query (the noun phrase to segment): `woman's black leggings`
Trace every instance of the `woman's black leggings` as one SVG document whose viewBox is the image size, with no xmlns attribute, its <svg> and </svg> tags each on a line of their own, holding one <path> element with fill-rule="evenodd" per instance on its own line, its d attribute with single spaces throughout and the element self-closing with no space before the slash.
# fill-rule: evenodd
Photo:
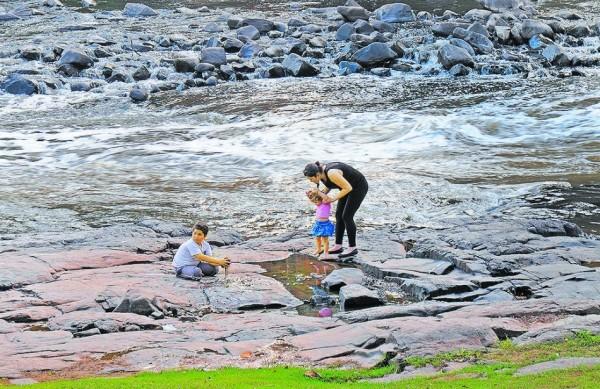
<svg viewBox="0 0 600 389">
<path fill-rule="evenodd" d="M 351 192 L 339 200 L 336 210 L 335 244 L 342 245 L 344 232 L 347 231 L 349 246 L 354 248 L 356 245 L 356 233 L 357 229 L 354 220 L 354 215 L 360 206 L 368 191 L 368 184 L 366 180 L 358 186 L 354 186 Z"/>
</svg>

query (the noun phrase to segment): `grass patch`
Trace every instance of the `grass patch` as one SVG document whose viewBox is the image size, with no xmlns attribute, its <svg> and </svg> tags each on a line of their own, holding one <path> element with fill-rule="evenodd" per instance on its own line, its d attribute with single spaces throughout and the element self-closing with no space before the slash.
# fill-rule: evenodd
<svg viewBox="0 0 600 389">
<path fill-rule="evenodd" d="M 453 352 L 443 353 L 433 356 L 421 357 L 417 356 L 409 357 L 404 361 L 409 365 L 419 368 L 429 365 L 436 367 L 442 367 L 448 362 L 462 362 L 475 361 L 481 358 L 482 353 L 481 351 L 465 350 L 459 350 Z"/>
</svg>

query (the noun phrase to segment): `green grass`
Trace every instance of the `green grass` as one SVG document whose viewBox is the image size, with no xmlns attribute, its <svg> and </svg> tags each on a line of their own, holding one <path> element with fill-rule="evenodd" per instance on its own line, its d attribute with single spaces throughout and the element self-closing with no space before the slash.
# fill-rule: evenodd
<svg viewBox="0 0 600 389">
<path fill-rule="evenodd" d="M 190 370 L 155 373 L 144 373 L 129 377 L 107 378 L 93 378 L 71 381 L 55 381 L 32 385 L 31 388 L 487 388 L 597 388 L 600 381 L 600 366 L 589 368 L 579 368 L 546 372 L 542 374 L 518 377 L 512 375 L 518 368 L 535 363 L 565 357 L 600 356 L 600 336 L 585 332 L 580 332 L 573 337 L 560 342 L 540 344 L 528 346 L 517 346 L 509 341 L 501 341 L 497 347 L 486 352 L 478 352 L 462 350 L 441 354 L 431 357 L 410 357 L 404 363 L 417 367 L 428 365 L 442 366 L 451 361 L 467 361 L 474 364 L 454 372 L 439 374 L 433 377 L 425 377 L 382 384 L 360 382 L 364 379 L 379 377 L 396 372 L 394 366 L 387 366 L 369 370 L 351 369 L 311 369 L 296 367 L 279 367 L 256 369 L 225 368 L 213 371 Z"/>
</svg>

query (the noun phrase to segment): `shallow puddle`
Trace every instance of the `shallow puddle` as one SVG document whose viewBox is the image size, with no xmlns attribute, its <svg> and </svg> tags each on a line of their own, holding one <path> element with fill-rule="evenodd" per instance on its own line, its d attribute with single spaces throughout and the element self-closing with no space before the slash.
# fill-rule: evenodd
<svg viewBox="0 0 600 389">
<path fill-rule="evenodd" d="M 300 314 L 310 316 L 318 316 L 319 310 L 325 307 L 330 307 L 334 313 L 339 310 L 339 304 L 331 305 L 324 302 L 316 305 L 311 304 L 310 301 L 313 296 L 322 301 L 327 300 L 328 295 L 337 298 L 337 296 L 329 293 L 321 287 L 321 280 L 334 270 L 341 268 L 340 264 L 329 262 L 320 261 L 312 257 L 305 255 L 292 255 L 287 260 L 265 262 L 259 264 L 268 271 L 264 275 L 274 278 L 280 282 L 296 297 L 306 303 L 296 309 Z"/>
</svg>

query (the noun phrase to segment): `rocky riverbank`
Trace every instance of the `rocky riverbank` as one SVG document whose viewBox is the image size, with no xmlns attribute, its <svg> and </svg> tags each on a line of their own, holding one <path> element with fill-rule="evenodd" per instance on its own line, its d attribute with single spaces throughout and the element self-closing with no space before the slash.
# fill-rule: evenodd
<svg viewBox="0 0 600 389">
<path fill-rule="evenodd" d="M 208 237 L 219 255 L 228 255 L 234 262 L 226 279 L 223 274 L 196 282 L 174 278 L 170 264 L 172 252 L 189 234 L 185 226 L 154 220 L 97 229 L 89 232 L 41 236 L 35 239 L 23 237 L 3 242 L 0 257 L 3 269 L 0 281 L 0 355 L 3 360 L 0 377 L 44 379 L 50 370 L 56 377 L 166 369 L 179 367 L 260 366 L 276 363 L 323 365 L 373 366 L 393 359 L 395 364 L 408 356 L 433 354 L 450 350 L 486 348 L 507 337 L 519 344 L 557 339 L 584 329 L 597 333 L 600 326 L 599 274 L 596 269 L 600 263 L 600 239 L 583 233 L 575 224 L 556 220 L 492 219 L 452 220 L 450 228 L 368 232 L 363 235 L 364 248 L 354 262 L 356 269 L 335 270 L 322 285 L 339 290 L 342 303 L 354 302 L 353 308 L 325 318 L 301 316 L 293 309 L 303 303 L 272 278 L 264 276 L 261 263 L 287 259 L 310 251 L 311 239 L 304 232 L 244 241 L 233 231 L 218 231 Z M 373 287 L 377 282 L 394 286 L 406 298 L 402 304 L 386 303 L 377 297 L 383 290 Z"/>
<path fill-rule="evenodd" d="M 312 8 L 310 4 L 292 3 L 288 14 L 279 15 L 242 12 L 235 14 L 217 9 L 201 8 L 153 9 L 143 4 L 128 3 L 122 11 L 94 11 L 93 2 L 84 3 L 86 14 L 75 8 L 62 6 L 59 0 L 22 2 L 0 10 L 0 24 L 11 31 L 28 30 L 28 34 L 4 41 L 0 48 L 3 80 L 0 89 L 11 94 L 57 93 L 64 91 L 103 93 L 108 84 L 123 84 L 117 89 L 137 102 L 147 100 L 150 93 L 216 85 L 220 83 L 265 78 L 296 77 L 335 77 L 361 73 L 384 77 L 396 74 L 416 74 L 428 76 L 517 75 L 524 78 L 586 76 L 586 68 L 595 68 L 600 64 L 599 43 L 600 25 L 573 12 L 540 14 L 531 3 L 523 0 L 480 0 L 481 8 L 471 10 L 462 15 L 448 10 L 414 12 L 410 6 L 396 2 L 369 11 L 352 0 L 340 7 Z"/>
</svg>

